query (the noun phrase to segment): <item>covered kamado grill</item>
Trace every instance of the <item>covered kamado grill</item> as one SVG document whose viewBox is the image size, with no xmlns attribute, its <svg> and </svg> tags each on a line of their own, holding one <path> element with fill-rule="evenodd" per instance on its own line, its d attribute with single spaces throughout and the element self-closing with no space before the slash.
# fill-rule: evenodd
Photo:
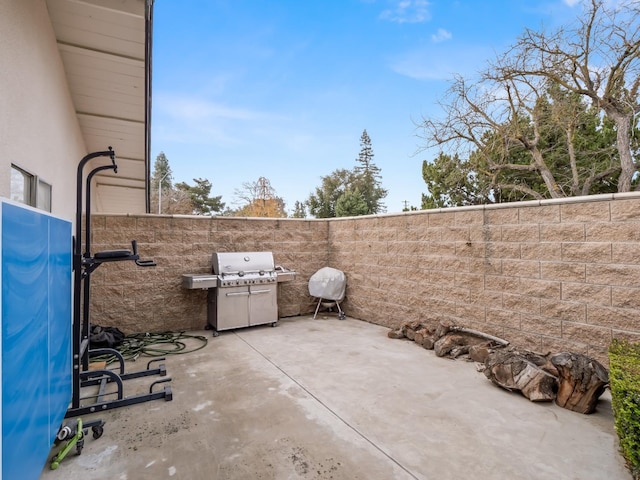
<svg viewBox="0 0 640 480">
<path fill-rule="evenodd" d="M 278 282 L 292 280 L 296 273 L 275 266 L 272 252 L 217 252 L 212 254 L 212 274 L 183 274 L 183 287 L 191 289 L 208 289 L 207 302 L 207 328 L 214 329 L 214 336 L 220 331 L 264 324 L 276 325 L 278 320 L 277 291 Z"/>
</svg>

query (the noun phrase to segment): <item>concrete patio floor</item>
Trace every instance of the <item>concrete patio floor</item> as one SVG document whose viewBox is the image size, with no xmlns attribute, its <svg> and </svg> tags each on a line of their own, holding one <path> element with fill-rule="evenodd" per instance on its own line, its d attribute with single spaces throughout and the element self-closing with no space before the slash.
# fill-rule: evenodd
<svg viewBox="0 0 640 480">
<path fill-rule="evenodd" d="M 95 441 L 89 434 L 81 456 L 70 454 L 54 472 L 46 467 L 41 477 L 46 480 L 83 478 L 128 480 L 173 478 L 189 480 L 210 479 L 465 479 L 631 479 L 617 448 L 609 391 L 604 394 L 594 415 L 581 415 L 550 404 L 533 404 L 520 395 L 501 390 L 475 370 L 473 363 L 442 359 L 408 341 L 387 339 L 386 328 L 351 319 L 342 321 L 328 313 L 314 320 L 309 316 L 282 319 L 277 327 L 262 326 L 225 332 L 213 339 L 208 331 L 190 332 L 208 336 L 208 346 L 190 354 L 169 356 L 165 363 L 172 379 L 173 401 L 156 400 L 99 414 L 106 422 L 103 436 Z M 143 369 L 146 361 L 140 359 L 127 370 Z M 151 380 L 136 381 L 145 389 Z M 125 396 L 140 393 L 125 390 Z"/>
</svg>

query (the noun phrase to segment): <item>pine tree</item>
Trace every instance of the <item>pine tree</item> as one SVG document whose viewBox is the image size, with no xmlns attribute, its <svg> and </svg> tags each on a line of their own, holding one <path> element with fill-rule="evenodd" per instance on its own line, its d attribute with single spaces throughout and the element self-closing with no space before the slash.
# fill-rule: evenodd
<svg viewBox="0 0 640 480">
<path fill-rule="evenodd" d="M 336 202 L 335 209 L 337 217 L 356 216 L 365 215 L 369 213 L 369 208 L 362 194 L 357 187 L 352 190 L 348 190 L 339 197 Z"/>
<path fill-rule="evenodd" d="M 171 189 L 173 185 L 173 178 L 172 171 L 169 165 L 169 162 L 164 152 L 160 152 L 157 157 L 154 164 L 154 168 L 151 179 L 151 189 L 157 191 L 161 187 L 164 189 Z"/>
<path fill-rule="evenodd" d="M 170 214 L 171 213 L 191 213 L 191 206 L 188 198 L 173 189 L 173 176 L 169 161 L 164 152 L 160 152 L 156 158 L 153 171 L 150 182 L 151 198 L 151 212 Z"/>
<path fill-rule="evenodd" d="M 201 215 L 210 215 L 221 212 L 225 208 L 225 203 L 221 201 L 222 196 L 217 196 L 211 197 L 210 194 L 212 186 L 211 182 L 207 179 L 197 178 L 193 179 L 195 185 L 192 186 L 184 182 L 176 184 L 176 188 L 185 192 L 190 198 L 193 210 L 192 214 Z"/>
<path fill-rule="evenodd" d="M 375 214 L 387 210 L 381 200 L 386 197 L 388 192 L 381 185 L 381 169 L 373 163 L 374 154 L 370 138 L 365 128 L 362 134 L 360 140 L 361 149 L 357 161 L 358 165 L 353 169 L 356 176 L 356 185 L 364 200 L 367 206 L 367 210 L 365 214 Z"/>
<path fill-rule="evenodd" d="M 343 216 L 353 216 L 373 214 L 384 212 L 385 207 L 381 200 L 387 196 L 387 191 L 381 185 L 381 169 L 374 164 L 373 159 L 374 155 L 369 136 L 365 128 L 362 134 L 360 141 L 361 148 L 356 166 L 352 170 L 342 169 L 336 170 L 329 175 L 321 177 L 322 183 L 309 197 L 305 203 L 309 210 L 310 214 L 317 218 L 329 218 Z"/>
</svg>

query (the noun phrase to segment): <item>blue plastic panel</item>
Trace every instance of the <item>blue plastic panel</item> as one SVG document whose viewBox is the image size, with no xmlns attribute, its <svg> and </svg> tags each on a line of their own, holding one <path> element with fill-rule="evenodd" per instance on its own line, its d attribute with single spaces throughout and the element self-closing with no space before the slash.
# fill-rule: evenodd
<svg viewBox="0 0 640 480">
<path fill-rule="evenodd" d="M 71 399 L 71 349 L 72 301 L 71 283 L 72 249 L 71 223 L 32 209 L 2 201 L 1 206 L 1 244 L 2 322 L 1 330 L 2 416 L 2 478 L 38 479 L 45 464 L 54 439 Z"/>
</svg>

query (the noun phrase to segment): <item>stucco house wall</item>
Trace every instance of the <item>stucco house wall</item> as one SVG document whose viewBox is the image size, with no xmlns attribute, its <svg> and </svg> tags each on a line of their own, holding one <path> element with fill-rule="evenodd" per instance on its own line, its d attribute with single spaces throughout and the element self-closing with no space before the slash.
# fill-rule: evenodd
<svg viewBox="0 0 640 480">
<path fill-rule="evenodd" d="M 0 196 L 10 198 L 10 172 L 12 163 L 52 185 L 52 213 L 72 221 L 75 213 L 76 167 L 86 151 L 69 92 L 66 79 L 46 5 L 43 0 L 0 1 L 0 4 L 0 86 L 0 174 Z"/>
</svg>

